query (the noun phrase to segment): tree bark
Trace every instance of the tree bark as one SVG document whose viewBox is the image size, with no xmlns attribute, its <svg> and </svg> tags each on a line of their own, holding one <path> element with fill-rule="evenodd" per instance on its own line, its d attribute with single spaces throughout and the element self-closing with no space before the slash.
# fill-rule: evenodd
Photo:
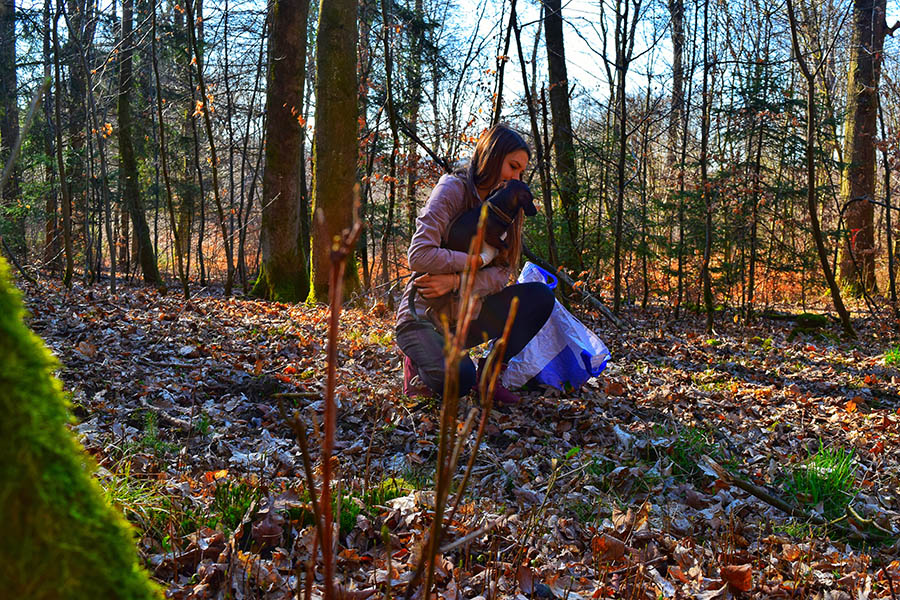
<svg viewBox="0 0 900 600">
<path fill-rule="evenodd" d="M 423 57 L 425 18 L 423 7 L 423 0 L 415 0 L 413 22 L 411 28 L 411 48 L 407 78 L 409 82 L 409 97 L 408 120 L 409 128 L 414 135 L 418 135 L 419 110 L 421 105 L 422 85 L 422 69 Z M 407 149 L 407 177 L 406 188 L 407 222 L 408 234 L 410 239 L 414 232 L 417 213 L 416 193 L 418 174 L 418 155 L 415 141 L 409 137 Z"/>
<path fill-rule="evenodd" d="M 309 292 L 309 282 L 306 264 L 306 250 L 300 246 L 300 162 L 303 137 L 302 113 L 305 71 L 307 19 L 309 0 L 275 0 L 270 10 L 269 65 L 266 111 L 266 138 L 262 201 L 262 222 L 260 236 L 262 259 L 259 275 L 252 293 L 271 300 L 293 302 L 304 300 Z"/>
<path fill-rule="evenodd" d="M 211 165 L 213 193 L 226 259 L 226 276 L 224 286 L 224 292 L 226 296 L 230 296 L 232 291 L 234 275 L 233 245 L 226 219 L 222 202 L 218 174 L 218 160 L 215 141 L 212 128 L 211 113 L 211 96 L 207 91 L 203 71 L 203 56 L 199 49 L 198 38 L 202 35 L 202 31 L 198 33 L 191 0 L 187 0 L 188 30 L 193 56 L 196 62 L 196 69 L 200 93 L 201 110 L 209 145 Z"/>
<path fill-rule="evenodd" d="M 844 156 L 848 162 L 843 169 L 841 183 L 841 204 L 860 198 L 862 201 L 851 202 L 846 211 L 846 229 L 850 237 L 849 244 L 841 242 L 840 282 L 856 293 L 875 291 L 874 205 L 866 200 L 875 198 L 875 168 L 876 164 L 875 143 L 877 135 L 877 96 L 886 30 L 885 16 L 886 0 L 853 0 L 853 28 L 847 90 Z"/>
<path fill-rule="evenodd" d="M 626 78 L 632 57 L 635 37 L 635 32 L 642 0 L 616 0 L 616 25 L 615 30 L 616 52 L 616 68 L 618 128 L 618 154 L 616 167 L 617 183 L 615 222 L 614 268 L 614 302 L 613 311 L 618 317 L 622 301 L 622 247 L 625 186 L 625 165 L 627 157 L 627 121 Z M 629 16 L 631 3 L 634 3 L 634 16 Z"/>
<path fill-rule="evenodd" d="M 56 183 L 56 171 L 53 165 L 54 151 L 54 138 L 53 115 L 54 99 L 52 87 L 47 87 L 43 103 L 45 127 L 44 128 L 44 151 L 48 161 L 46 168 L 47 179 L 50 185 L 51 189 L 47 191 L 45 203 L 45 229 L 44 260 L 45 266 L 51 269 L 54 273 L 58 273 L 62 264 L 61 259 L 61 244 L 58 213 L 59 209 L 59 200 Z M 44 76 L 45 80 L 53 80 L 53 60 L 51 50 L 51 0 L 45 0 L 42 17 L 43 31 L 43 48 Z"/>
<path fill-rule="evenodd" d="M 323 0 L 320 5 L 316 55 L 316 101 L 313 159 L 313 188 L 311 258 L 311 284 L 309 302 L 324 302 L 328 300 L 329 289 L 330 255 L 335 237 L 352 225 L 358 153 L 357 123 L 357 0 Z M 345 293 L 349 296 L 360 289 L 355 259 L 350 255 L 344 277 Z"/>
<path fill-rule="evenodd" d="M 508 60 L 508 55 L 511 38 L 511 31 L 517 19 L 516 6 L 516 0 L 511 0 L 510 5 L 510 14 L 504 40 L 504 47 L 502 52 L 498 53 L 497 60 L 497 68 L 496 89 L 491 124 L 494 125 L 500 123 L 503 103 L 503 93 L 505 65 Z"/>
<path fill-rule="evenodd" d="M 704 67 L 702 85 L 701 112 L 701 145 L 699 158 L 701 174 L 700 188 L 704 203 L 705 214 L 704 237 L 704 247 L 701 271 L 702 292 L 706 313 L 706 332 L 710 335 L 713 331 L 714 304 L 711 286 L 710 266 L 712 246 L 712 201 L 713 191 L 708 179 L 710 114 L 709 81 L 711 67 L 709 57 L 708 2 L 704 6 L 704 22 L 703 43 Z"/>
</svg>

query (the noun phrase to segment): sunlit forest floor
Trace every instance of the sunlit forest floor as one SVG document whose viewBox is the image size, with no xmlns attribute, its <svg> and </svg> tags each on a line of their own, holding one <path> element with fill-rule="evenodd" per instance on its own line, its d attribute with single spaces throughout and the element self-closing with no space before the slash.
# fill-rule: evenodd
<svg viewBox="0 0 900 600">
<path fill-rule="evenodd" d="M 440 597 L 613 598 L 896 598 L 900 590 L 900 354 L 896 321 L 887 313 L 857 315 L 857 341 L 841 341 L 837 323 L 802 328 L 787 318 L 763 318 L 750 327 L 738 323 L 727 309 L 717 316 L 716 335 L 704 334 L 704 316 L 688 313 L 675 323 L 668 308 L 627 309 L 629 328 L 623 332 L 576 306 L 574 312 L 606 341 L 614 357 L 605 374 L 575 393 L 531 392 L 520 407 L 493 411 L 465 498 L 442 543 L 444 547 L 481 528 L 489 530 L 442 553 L 435 576 Z M 43 280 L 40 288 L 26 287 L 31 326 L 62 360 L 61 378 L 71 398 L 78 436 L 100 465 L 101 484 L 139 531 L 139 545 L 148 567 L 173 598 L 287 598 L 304 594 L 314 536 L 299 448 L 278 406 L 299 410 L 310 426 L 312 446 L 318 448 L 325 382 L 326 309 L 223 298 L 219 292 L 200 292 L 189 304 L 179 295 L 127 287 L 114 298 L 102 287 L 76 287 L 67 297 L 54 281 Z M 370 299 L 365 306 L 343 312 L 337 390 L 339 409 L 335 463 L 340 492 L 338 572 L 346 598 L 402 597 L 431 519 L 439 406 L 403 397 L 401 363 L 393 342 L 393 314 Z M 479 404 L 471 396 L 460 403 L 460 419 Z M 794 516 L 775 506 L 777 498 L 787 502 Z M 471 438 L 459 462 L 464 467 L 472 447 Z M 321 579 L 312 582 L 312 596 L 321 595 Z"/>
</svg>

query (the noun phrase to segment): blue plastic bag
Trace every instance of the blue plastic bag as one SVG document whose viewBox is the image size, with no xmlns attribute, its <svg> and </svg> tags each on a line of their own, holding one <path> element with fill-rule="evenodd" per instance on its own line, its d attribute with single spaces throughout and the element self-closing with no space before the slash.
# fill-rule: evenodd
<svg viewBox="0 0 900 600">
<path fill-rule="evenodd" d="M 598 376 L 604 369 L 610 357 L 609 351 L 601 339 L 564 308 L 558 299 L 548 321 L 522 351 L 510 359 L 501 381 L 506 388 L 514 389 L 524 385 L 533 379 L 535 382 L 562 390 L 567 388 L 578 389 L 592 377 Z M 520 283 L 536 281 L 545 282 L 552 290 L 557 284 L 556 277 L 531 262 L 526 262 L 518 279 Z"/>
</svg>

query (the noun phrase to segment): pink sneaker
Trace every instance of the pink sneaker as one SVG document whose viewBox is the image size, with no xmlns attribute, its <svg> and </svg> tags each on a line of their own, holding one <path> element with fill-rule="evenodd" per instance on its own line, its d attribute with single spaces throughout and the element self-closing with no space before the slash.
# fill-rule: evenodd
<svg viewBox="0 0 900 600">
<path fill-rule="evenodd" d="M 404 355 L 403 365 L 404 367 L 403 393 L 409 398 L 422 397 L 430 397 L 434 396 L 432 390 L 426 385 L 422 381 L 418 374 L 416 367 L 408 356 Z"/>
<path fill-rule="evenodd" d="M 505 406 L 509 407 L 519 405 L 522 401 L 520 397 L 503 386 L 500 381 L 501 375 L 508 365 L 502 364 L 500 374 L 494 386 L 494 393 L 493 397 L 495 406 Z M 484 357 L 479 361 L 476 375 L 476 389 L 480 388 L 480 383 L 485 361 Z"/>
</svg>

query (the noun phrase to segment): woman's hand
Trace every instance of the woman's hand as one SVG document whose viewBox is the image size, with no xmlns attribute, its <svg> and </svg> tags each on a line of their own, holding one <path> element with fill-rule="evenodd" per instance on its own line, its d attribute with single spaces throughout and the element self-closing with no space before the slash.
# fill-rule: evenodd
<svg viewBox="0 0 900 600">
<path fill-rule="evenodd" d="M 448 274 L 425 274 L 418 277 L 414 280 L 414 284 L 418 290 L 419 294 L 427 299 L 439 297 L 454 291 L 458 288 L 460 275 L 457 273 L 450 273 Z"/>
</svg>

